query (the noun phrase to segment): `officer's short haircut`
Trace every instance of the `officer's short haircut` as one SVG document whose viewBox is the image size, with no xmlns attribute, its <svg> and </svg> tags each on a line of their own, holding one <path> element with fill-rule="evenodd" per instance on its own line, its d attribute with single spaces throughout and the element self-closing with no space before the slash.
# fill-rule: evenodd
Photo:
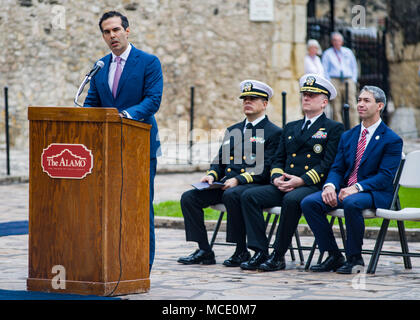
<svg viewBox="0 0 420 320">
<path fill-rule="evenodd" d="M 370 92 L 374 96 L 376 103 L 382 102 L 383 104 L 384 102 L 384 109 L 386 105 L 386 96 L 383 90 L 379 88 L 380 87 L 366 85 L 361 89 L 360 94 L 365 91 Z"/>
</svg>

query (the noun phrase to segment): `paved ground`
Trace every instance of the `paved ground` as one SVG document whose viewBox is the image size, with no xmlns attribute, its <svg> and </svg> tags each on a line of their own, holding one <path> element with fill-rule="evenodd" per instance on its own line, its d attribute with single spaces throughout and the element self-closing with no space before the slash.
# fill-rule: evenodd
<svg viewBox="0 0 420 320">
<path fill-rule="evenodd" d="M 217 264 L 213 266 L 188 266 L 180 265 L 176 261 L 179 256 L 187 255 L 196 249 L 195 243 L 186 243 L 183 229 L 157 228 L 157 254 L 151 277 L 151 288 L 149 293 L 123 296 L 117 299 L 142 300 L 245 300 L 250 301 L 288 299 L 286 300 L 345 299 L 416 300 L 420 298 L 420 259 L 412 259 L 413 269 L 405 271 L 401 258 L 382 256 L 375 275 L 367 275 L 363 273 L 358 275 L 319 274 L 305 271 L 299 263 L 292 262 L 288 254 L 287 259 L 287 270 L 269 273 L 243 271 L 238 268 L 226 268 L 221 263 L 232 254 L 233 247 L 223 246 L 215 246 Z M 0 232 L 11 226 L 12 234 L 0 236 L 0 299 L 75 299 L 74 295 L 38 294 L 26 291 L 28 248 L 27 222 L 28 218 L 28 183 L 0 185 L 1 202 L 0 207 Z M 156 201 L 178 200 L 182 192 L 188 189 L 191 182 L 196 181 L 203 173 L 191 173 L 187 174 L 158 174 L 156 180 Z M 387 242 L 384 249 L 393 250 L 398 248 L 399 242 Z M 414 242 L 410 244 L 410 251 L 420 252 L 420 243 Z M 312 245 L 313 237 L 301 237 L 303 245 Z M 366 239 L 364 248 L 373 248 L 373 240 Z M 96 299 L 100 297 L 75 297 L 82 299 Z M 366 265 L 369 261 L 370 256 L 364 256 Z M 224 238 L 224 233 L 220 232 L 220 237 Z"/>
<path fill-rule="evenodd" d="M 334 273 L 320 274 L 305 271 L 299 263 L 292 262 L 289 255 L 287 261 L 287 270 L 272 273 L 246 272 L 236 268 L 226 268 L 221 263 L 232 254 L 233 247 L 215 246 L 217 262 L 216 266 L 185 266 L 175 262 L 179 256 L 190 254 L 196 248 L 194 243 L 185 243 L 184 230 L 157 228 L 157 251 L 155 264 L 151 276 L 151 289 L 149 293 L 123 296 L 122 299 L 141 300 L 159 300 L 174 299 L 188 300 L 195 299 L 224 300 L 317 299 L 420 299 L 420 259 L 412 259 L 414 269 L 405 271 L 401 258 L 381 256 L 376 275 L 339 275 Z M 0 236 L 0 298 L 7 299 L 7 296 L 15 294 L 18 299 L 38 297 L 26 292 L 28 234 Z M 0 186 L 0 193 L 5 200 L 0 205 L 0 224 L 8 222 L 21 222 L 28 219 L 28 183 Z M 167 184 L 166 189 L 170 186 L 169 180 L 196 178 L 200 174 L 194 174 L 189 176 L 175 175 L 157 175 L 157 186 Z M 398 249 L 398 242 L 386 242 L 386 250 Z M 302 237 L 303 245 L 312 245 L 313 237 Z M 420 243 L 410 243 L 410 249 L 420 252 Z M 365 240 L 365 248 L 373 248 L 373 240 Z M 174 195 L 179 194 L 187 183 L 174 189 Z M 161 201 L 169 198 L 162 193 L 158 192 Z M 369 256 L 365 256 L 365 262 L 369 262 Z M 220 233 L 220 238 L 223 239 L 225 233 Z M 52 295 L 57 299 L 61 297 Z"/>
</svg>

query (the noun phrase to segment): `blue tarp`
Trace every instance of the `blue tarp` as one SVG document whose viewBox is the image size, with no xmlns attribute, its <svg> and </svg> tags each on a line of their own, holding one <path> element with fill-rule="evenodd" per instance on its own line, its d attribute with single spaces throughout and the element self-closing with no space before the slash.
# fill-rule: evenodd
<svg viewBox="0 0 420 320">
<path fill-rule="evenodd" d="M 0 236 L 22 235 L 28 234 L 28 220 L 24 220 L 22 221 L 18 221 L 6 222 L 0 223 Z"/>
<path fill-rule="evenodd" d="M 49 293 L 29 291 L 11 290 L 4 290 L 0 289 L 0 300 L 122 300 L 117 297 L 104 297 L 92 295 L 63 294 L 55 293 Z"/>
</svg>

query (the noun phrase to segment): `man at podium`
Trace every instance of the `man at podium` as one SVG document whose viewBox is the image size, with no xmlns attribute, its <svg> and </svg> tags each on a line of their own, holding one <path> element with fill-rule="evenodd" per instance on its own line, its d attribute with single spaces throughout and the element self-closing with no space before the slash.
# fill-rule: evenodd
<svg viewBox="0 0 420 320">
<path fill-rule="evenodd" d="M 130 31 L 128 19 L 120 13 L 115 11 L 111 11 L 103 14 L 99 22 L 99 26 L 104 40 L 112 52 L 100 59 L 105 64 L 91 80 L 88 93 L 84 103 L 84 107 L 109 107 L 118 109 L 120 116 L 144 122 L 152 125 L 150 135 L 150 258 L 149 263 L 151 268 L 154 260 L 155 248 L 154 221 L 153 201 L 154 193 L 154 179 L 156 172 L 157 158 L 160 154 L 160 142 L 158 136 L 158 128 L 154 115 L 159 109 L 161 101 L 163 86 L 163 80 L 160 60 L 155 56 L 135 48 L 128 40 Z"/>
</svg>

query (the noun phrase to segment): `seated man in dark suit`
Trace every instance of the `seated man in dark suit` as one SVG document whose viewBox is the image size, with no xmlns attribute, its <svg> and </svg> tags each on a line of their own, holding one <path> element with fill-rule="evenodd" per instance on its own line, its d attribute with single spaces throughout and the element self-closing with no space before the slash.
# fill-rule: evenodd
<svg viewBox="0 0 420 320">
<path fill-rule="evenodd" d="M 285 126 L 279 146 L 271 165 L 271 184 L 260 186 L 244 192 L 241 197 L 241 201 L 246 227 L 249 248 L 255 251 L 254 257 L 240 265 L 242 269 L 251 270 L 275 271 L 285 269 L 285 256 L 301 216 L 300 202 L 304 197 L 321 189 L 322 183 L 325 179 L 335 156 L 339 140 L 344 128 L 342 124 L 327 118 L 324 112 L 329 100 L 335 98 L 336 91 L 333 85 L 326 79 L 316 74 L 306 74 L 300 80 L 301 101 L 304 118 L 290 122 Z M 265 223 L 262 209 L 281 205 L 282 209 L 273 251 L 269 257 L 268 253 L 268 241 L 265 231 Z"/>
<path fill-rule="evenodd" d="M 237 244 L 235 253 L 224 262 L 225 266 L 232 267 L 239 266 L 241 262 L 248 260 L 250 255 L 246 245 L 246 236 L 239 196 L 243 191 L 262 183 L 268 183 L 268 164 L 277 147 L 281 134 L 281 129 L 268 120 L 265 111 L 273 92 L 267 84 L 254 80 L 246 80 L 241 83 L 241 93 L 240 97 L 243 101 L 243 109 L 246 119 L 228 128 L 223 143 L 206 176 L 202 177 L 201 182 L 206 182 L 211 185 L 214 181 L 224 182 L 224 187 L 219 189 L 201 190 L 194 189 L 183 193 L 181 200 L 181 206 L 184 217 L 186 236 L 187 241 L 194 241 L 198 243 L 198 249 L 189 256 L 179 258 L 178 262 L 184 264 L 216 264 L 214 253 L 209 244 L 204 219 L 203 208 L 219 203 L 223 203 L 227 210 L 227 241 Z"/>
<path fill-rule="evenodd" d="M 307 197 L 302 201 L 301 206 L 306 219 L 314 234 L 320 251 L 330 253 L 324 262 L 309 268 L 315 272 L 335 271 L 345 274 L 360 271 L 360 266 L 365 266 L 361 253 L 365 226 L 362 211 L 369 208 L 389 208 L 393 195 L 393 180 L 399 165 L 402 153 L 402 139 L 381 121 L 380 115 L 386 104 L 386 96 L 380 88 L 372 86 L 366 86 L 361 90 L 358 100 L 357 109 L 362 123 L 347 131 L 342 135 L 335 160 L 322 191 L 318 192 Z M 346 261 L 339 250 L 331 228 L 326 217 L 326 213 L 337 208 L 344 208 L 347 238 L 346 243 Z"/>
</svg>

